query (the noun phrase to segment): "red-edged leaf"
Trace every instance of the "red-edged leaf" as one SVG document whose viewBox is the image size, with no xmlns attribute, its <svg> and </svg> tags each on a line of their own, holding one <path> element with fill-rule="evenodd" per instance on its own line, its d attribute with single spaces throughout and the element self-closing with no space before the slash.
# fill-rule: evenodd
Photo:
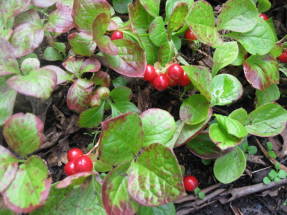
<svg viewBox="0 0 287 215">
<path fill-rule="evenodd" d="M 40 17 L 37 11 L 38 10 L 32 9 L 27 11 L 26 11 L 23 13 L 22 13 L 15 17 L 14 26 L 18 27 L 16 26 L 26 23 L 33 23 L 38 21 L 39 19 L 40 21 Z"/>
<path fill-rule="evenodd" d="M 0 3 L 0 13 L 1 15 L 5 15 L 7 17 L 15 16 L 25 11 L 26 11 L 30 4 L 31 0 L 13 0 L 5 1 L 7 0 L 2 0 Z"/>
<path fill-rule="evenodd" d="M 14 155 L 7 149 L 0 145 L 0 192 L 2 192 L 8 187 L 15 177 L 17 169 L 18 169 L 18 161 Z"/>
<path fill-rule="evenodd" d="M 41 68 L 46 70 L 46 69 L 50 71 L 52 71 L 56 74 L 57 78 L 57 85 L 64 83 L 67 81 L 70 81 L 72 78 L 70 74 L 69 74 L 65 71 L 59 67 L 58 66 L 50 65 L 49 65 Z"/>
<path fill-rule="evenodd" d="M 69 44 L 70 44 L 72 49 L 75 54 L 85 56 L 91 56 L 94 52 L 97 46 L 97 44 L 93 41 L 93 37 L 90 35 L 82 32 L 78 33 L 79 32 L 72 32 L 68 37 Z"/>
<path fill-rule="evenodd" d="M 88 81 L 83 79 L 79 79 L 75 81 L 69 89 L 68 91 L 67 98 L 67 105 L 71 111 L 72 110 L 73 110 L 79 113 L 85 110 L 89 107 L 89 103 L 90 95 L 92 94 L 93 90 L 93 86 L 94 86 L 93 82 Z"/>
<path fill-rule="evenodd" d="M 104 87 L 110 87 L 111 81 L 110 75 L 106 72 L 100 71 L 96 73 L 95 73 L 93 77 L 93 79 L 95 82 L 95 83 Z"/>
<path fill-rule="evenodd" d="M 32 3 L 37 7 L 46 8 L 51 6 L 56 3 L 57 0 L 32 0 Z"/>
<path fill-rule="evenodd" d="M 49 15 L 48 22 L 46 26 L 47 30 L 52 32 L 61 33 L 65 33 L 69 31 L 73 28 L 74 28 L 74 25 L 72 17 L 72 8 L 68 6 L 62 5 L 60 5 L 57 9 L 50 14 Z"/>
<path fill-rule="evenodd" d="M 136 211 L 135 208 L 136 204 L 137 203 L 133 201 L 129 195 L 128 190 L 128 186 L 127 173 L 126 173 L 130 165 L 129 163 L 120 166 L 111 171 L 110 172 L 106 177 L 103 184 L 102 191 L 103 204 L 108 215 L 134 215 Z"/>
<path fill-rule="evenodd" d="M 3 76 L 16 73 L 16 74 L 20 72 L 19 69 L 18 63 L 16 59 L 15 50 L 13 46 L 6 40 L 0 37 L 0 76 Z"/>
<path fill-rule="evenodd" d="M 22 156 L 25 156 L 37 150 L 44 141 L 45 137 L 43 133 L 44 125 L 42 121 L 36 116 L 30 113 L 25 114 L 23 113 L 18 113 L 13 115 L 5 122 L 3 130 L 3 134 L 6 141 L 10 148 L 18 154 Z"/>
<path fill-rule="evenodd" d="M 118 55 L 114 56 L 109 55 L 102 53 L 101 52 L 98 56 L 102 63 L 107 66 L 119 73 L 126 76 L 131 77 L 143 77 L 146 65 L 146 59 L 144 50 L 142 49 L 138 43 L 130 40 L 124 39 L 120 39 L 122 40 L 114 40 L 114 42 L 118 48 Z"/>
<path fill-rule="evenodd" d="M 61 181 L 58 182 L 56 186 L 56 188 L 60 189 L 65 188 L 71 185 L 80 184 L 84 182 L 84 180 L 89 176 L 98 174 L 95 172 L 80 172 L 82 173 L 78 173 L 67 177 Z"/>
</svg>

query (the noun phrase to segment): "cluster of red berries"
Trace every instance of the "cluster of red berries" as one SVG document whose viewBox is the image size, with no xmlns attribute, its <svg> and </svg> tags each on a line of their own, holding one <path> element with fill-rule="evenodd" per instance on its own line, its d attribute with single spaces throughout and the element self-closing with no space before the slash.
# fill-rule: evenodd
<svg viewBox="0 0 287 215">
<path fill-rule="evenodd" d="M 93 170 L 93 163 L 89 156 L 85 155 L 79 148 L 71 148 L 67 153 L 68 162 L 65 166 L 64 169 L 65 174 L 69 176 L 70 175 L 71 175 L 82 172 L 89 172 Z"/>
<path fill-rule="evenodd" d="M 177 85 L 182 86 L 186 86 L 190 83 L 190 79 L 179 64 L 173 64 L 168 67 L 166 73 L 158 73 L 155 68 L 151 65 L 147 65 L 146 68 L 144 75 L 144 80 L 149 81 L 153 86 L 155 88 L 160 91 L 162 91 L 166 89 L 170 86 L 175 86 Z"/>
<path fill-rule="evenodd" d="M 195 190 L 198 187 L 199 183 L 198 179 L 194 176 L 185 176 L 183 180 L 185 189 L 186 191 L 190 191 L 190 192 Z"/>
</svg>

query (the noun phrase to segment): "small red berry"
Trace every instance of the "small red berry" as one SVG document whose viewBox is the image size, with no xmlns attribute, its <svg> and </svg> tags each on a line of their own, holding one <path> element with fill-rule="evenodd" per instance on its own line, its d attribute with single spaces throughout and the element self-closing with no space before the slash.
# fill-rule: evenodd
<svg viewBox="0 0 287 215">
<path fill-rule="evenodd" d="M 193 176 L 186 176 L 183 181 L 184 183 L 185 190 L 190 191 L 192 191 L 198 187 L 199 183 L 197 178 Z"/>
<path fill-rule="evenodd" d="M 168 67 L 167 72 L 167 76 L 168 74 L 169 78 L 175 81 L 179 81 L 182 77 L 184 73 L 184 71 L 182 67 L 178 64 L 172 64 L 172 65 Z"/>
<path fill-rule="evenodd" d="M 148 64 L 146 67 L 144 75 L 144 80 L 151 82 L 156 78 L 158 74 L 157 73 L 154 67 L 154 66 Z"/>
<path fill-rule="evenodd" d="M 266 21 L 270 18 L 266 15 L 267 14 L 262 13 L 258 16 L 261 18 Z"/>
<path fill-rule="evenodd" d="M 190 29 L 188 29 L 185 33 L 184 37 L 186 37 L 184 38 L 190 41 L 196 40 L 197 38 L 193 31 Z"/>
<path fill-rule="evenodd" d="M 279 57 L 278 58 L 279 61 L 283 63 L 287 63 L 287 51 L 283 51 Z"/>
<path fill-rule="evenodd" d="M 185 72 L 182 77 L 178 82 L 179 85 L 182 86 L 186 86 L 190 84 L 191 83 L 189 78 L 187 74 Z"/>
<path fill-rule="evenodd" d="M 165 74 L 160 74 L 153 80 L 152 84 L 154 87 L 155 88 L 160 91 L 162 91 L 168 88 L 169 84 L 169 79 L 167 75 Z"/>
<path fill-rule="evenodd" d="M 68 162 L 69 161 L 73 161 L 79 157 L 83 155 L 83 153 L 81 149 L 77 148 L 74 148 L 70 149 L 67 153 Z"/>
<path fill-rule="evenodd" d="M 111 40 L 116 40 L 124 38 L 123 37 L 123 32 L 119 31 L 114 31 L 111 36 Z"/>
<path fill-rule="evenodd" d="M 82 172 L 89 172 L 93 170 L 93 163 L 89 156 L 85 155 L 83 155 L 81 156 L 74 161 L 75 163 L 75 169 L 77 173 Z"/>
<path fill-rule="evenodd" d="M 75 165 L 74 161 L 69 161 L 69 162 L 65 164 L 64 169 L 65 174 L 68 176 L 72 175 L 76 173 L 75 166 Z"/>
</svg>

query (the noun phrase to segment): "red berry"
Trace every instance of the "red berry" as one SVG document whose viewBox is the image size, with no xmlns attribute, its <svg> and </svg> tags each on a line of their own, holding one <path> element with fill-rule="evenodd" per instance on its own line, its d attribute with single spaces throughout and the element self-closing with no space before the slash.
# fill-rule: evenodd
<svg viewBox="0 0 287 215">
<path fill-rule="evenodd" d="M 160 91 L 162 91 L 168 88 L 169 84 L 169 79 L 167 75 L 165 74 L 160 74 L 153 80 L 152 84 L 154 87 L 155 88 Z"/>
<path fill-rule="evenodd" d="M 193 176 L 186 176 L 183 181 L 184 183 L 185 190 L 190 191 L 192 191 L 198 187 L 199 183 L 197 178 Z"/>
<path fill-rule="evenodd" d="M 93 170 L 93 163 L 89 156 L 85 155 L 83 155 L 81 156 L 74 161 L 75 163 L 75 169 L 77 173 L 82 172 L 89 172 Z"/>
<path fill-rule="evenodd" d="M 72 161 L 83 155 L 82 149 L 81 151 L 79 148 L 73 148 L 71 149 L 67 152 L 67 155 L 68 161 Z"/>
<path fill-rule="evenodd" d="M 287 51 L 283 51 L 279 57 L 278 58 L 279 61 L 283 63 L 287 63 Z"/>
<path fill-rule="evenodd" d="M 265 20 L 266 22 L 269 18 L 266 14 L 262 13 L 258 16 L 261 18 Z"/>
<path fill-rule="evenodd" d="M 119 31 L 114 31 L 111 36 L 111 40 L 116 40 L 124 38 L 123 37 L 123 32 Z"/>
<path fill-rule="evenodd" d="M 188 29 L 185 33 L 185 39 L 189 40 L 190 41 L 196 40 L 197 38 L 193 31 L 190 29 Z"/>
<path fill-rule="evenodd" d="M 64 169 L 65 174 L 68 176 L 72 175 L 76 173 L 75 166 L 75 165 L 74 161 L 69 161 L 69 162 L 65 164 Z"/>
<path fill-rule="evenodd" d="M 186 86 L 190 84 L 190 80 L 187 74 L 185 72 L 182 77 L 178 82 L 179 85 L 182 86 Z"/>
<path fill-rule="evenodd" d="M 171 79 L 175 81 L 180 81 L 178 80 L 182 79 L 182 77 L 184 73 L 184 71 L 182 67 L 178 64 L 172 64 L 167 70 L 167 74 L 169 77 Z"/>
<path fill-rule="evenodd" d="M 151 82 L 156 78 L 158 74 L 157 73 L 154 67 L 154 66 L 148 64 L 146 67 L 144 75 L 144 80 Z"/>
</svg>

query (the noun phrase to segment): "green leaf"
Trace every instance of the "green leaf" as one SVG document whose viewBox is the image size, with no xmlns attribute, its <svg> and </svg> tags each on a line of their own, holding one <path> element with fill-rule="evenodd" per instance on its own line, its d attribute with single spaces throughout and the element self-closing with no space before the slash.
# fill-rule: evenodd
<svg viewBox="0 0 287 215">
<path fill-rule="evenodd" d="M 273 147 L 273 146 L 272 142 L 267 142 L 266 144 L 268 151 L 272 151 Z"/>
<path fill-rule="evenodd" d="M 268 23 L 264 20 L 262 18 L 258 17 L 258 21 L 256 25 L 252 30 L 245 33 L 241 33 L 233 32 L 226 35 L 228 36 L 239 41 L 242 45 L 250 54 L 255 55 L 264 55 L 270 52 L 274 46 L 275 44 L 276 39 L 276 35 L 274 34 L 272 29 Z"/>
<path fill-rule="evenodd" d="M 285 127 L 287 120 L 287 112 L 284 108 L 277 104 L 276 104 L 268 103 L 270 104 L 265 104 L 257 108 L 249 114 L 249 122 L 247 126 L 246 127 L 249 133 L 253 134 L 253 135 L 265 137 L 273 136 L 277 135 L 281 133 Z"/>
<path fill-rule="evenodd" d="M 194 2 L 194 0 L 168 0 L 166 1 L 165 10 L 165 20 L 167 24 L 169 20 L 172 13 L 174 7 L 177 2 L 186 2 L 188 5 L 190 9 L 191 7 Z"/>
<path fill-rule="evenodd" d="M 271 181 L 268 177 L 264 177 L 263 179 L 263 183 L 267 185 L 271 183 Z"/>
<path fill-rule="evenodd" d="M 184 194 L 184 189 L 182 179 L 182 174 L 181 169 L 174 154 L 172 150 L 160 144 L 153 144 L 145 147 L 143 151 L 135 161 L 133 161 L 128 171 L 128 190 L 130 195 L 134 199 L 139 203 L 143 205 L 150 206 L 156 206 L 168 203 L 175 200 Z M 156 184 L 158 186 L 152 186 Z"/>
<path fill-rule="evenodd" d="M 202 95 L 206 97 L 207 101 L 211 99 L 211 84 L 212 78 L 211 74 L 208 70 L 208 69 L 204 67 L 194 66 L 183 66 L 183 68 L 186 73 L 194 86 Z"/>
<path fill-rule="evenodd" d="M 212 97 L 211 102 L 212 105 L 219 105 L 221 106 L 226 105 L 238 100 L 242 95 L 243 93 L 243 89 L 241 84 L 238 79 L 234 76 L 229 74 L 219 74 L 221 75 L 217 75 L 212 79 L 211 88 Z"/>
<path fill-rule="evenodd" d="M 21 156 L 26 156 L 31 153 L 37 150 L 44 141 L 45 139 L 43 132 L 44 126 L 43 122 L 36 116 L 30 113 L 25 114 L 21 113 L 18 113 L 13 115 L 5 122 L 3 130 L 3 134 L 6 141 L 10 148 L 14 151 Z"/>
<path fill-rule="evenodd" d="M 138 108 L 131 102 L 127 101 L 121 101 L 114 103 L 110 103 L 112 110 L 112 117 L 115 117 L 120 115 L 124 113 L 133 112 L 137 113 L 138 112 L 139 112 Z"/>
<path fill-rule="evenodd" d="M 16 75 L 12 77 L 7 80 L 7 85 L 8 83 L 9 87 L 13 89 L 19 93 L 29 96 L 33 96 L 33 97 L 45 99 L 49 98 L 57 83 L 57 78 L 56 74 L 52 71 L 48 69 L 41 68 L 41 69 L 31 71 L 29 74 L 23 76 L 21 75 Z"/>
<path fill-rule="evenodd" d="M 116 165 L 132 160 L 134 156 L 138 153 L 143 144 L 143 130 L 141 124 L 141 120 L 139 116 L 135 113 L 127 113 L 112 119 L 102 122 L 102 131 L 100 144 L 99 148 L 100 154 L 100 160 L 111 164 Z"/>
<path fill-rule="evenodd" d="M 137 203 L 132 200 L 128 192 L 128 184 L 127 171 L 130 166 L 130 163 L 128 163 L 120 166 L 114 169 L 106 176 L 103 184 L 102 193 L 102 197 L 104 206 L 106 210 L 107 214 L 122 215 L 131 215 L 135 214 L 136 210 Z"/>
<path fill-rule="evenodd" d="M 243 151 L 238 147 L 237 146 L 234 150 L 221 157 L 217 159 L 216 160 L 214 166 L 214 174 L 217 180 L 224 184 L 227 184 L 232 182 L 238 179 L 243 173 L 246 167 L 246 158 Z"/>
<path fill-rule="evenodd" d="M 100 215 L 107 215 L 104 209 L 102 204 L 101 193 L 101 187 L 100 183 L 96 181 L 95 177 L 92 177 L 92 179 L 87 181 L 87 182 L 76 187 L 69 186 L 69 187 L 62 189 L 57 189 L 56 186 L 52 186 L 52 188 L 49 197 L 44 206 L 33 212 L 31 215 L 57 215 L 61 214 L 78 215 L 93 215 L 95 214 Z"/>
<path fill-rule="evenodd" d="M 139 215 L 176 215 L 176 211 L 175 207 L 173 203 L 170 203 L 156 207 L 154 207 L 140 206 L 139 209 L 137 213 Z"/>
<path fill-rule="evenodd" d="M 257 8 L 258 6 L 258 11 L 261 13 L 268 11 L 271 7 L 272 5 L 270 1 L 268 0 L 258 0 L 258 4 Z"/>
<path fill-rule="evenodd" d="M 32 71 L 35 70 L 39 69 L 40 67 L 40 62 L 38 58 L 28 58 L 30 57 L 26 58 L 22 61 L 21 66 L 21 70 L 23 74 L 27 74 Z"/>
<path fill-rule="evenodd" d="M 242 124 L 242 125 L 246 125 L 248 122 L 248 115 L 247 111 L 243 108 L 238 108 L 240 109 L 237 109 L 231 112 L 229 116 L 229 118 L 236 120 Z"/>
<path fill-rule="evenodd" d="M 258 90 L 256 90 L 256 107 L 258 107 L 265 104 L 273 102 L 279 99 L 280 97 L 280 91 L 277 85 L 275 84 L 274 84 L 262 91 Z"/>
<path fill-rule="evenodd" d="M 153 44 L 159 47 L 164 44 L 167 40 L 167 34 L 165 28 L 165 24 L 162 17 L 158 16 L 160 17 L 156 17 L 150 25 L 149 28 L 149 37 Z"/>
<path fill-rule="evenodd" d="M 187 124 L 191 125 L 195 125 L 201 123 L 207 119 L 209 115 L 210 110 L 209 106 L 209 102 L 207 101 L 205 97 L 199 94 L 195 94 L 184 100 L 181 106 L 180 107 L 180 119 L 183 121 Z"/>
<path fill-rule="evenodd" d="M 239 48 L 237 42 L 233 41 L 234 42 L 226 42 L 216 48 L 216 49 L 213 56 L 213 61 L 212 74 L 215 75 L 216 75 L 218 71 L 232 63 L 236 60 L 239 53 Z"/>
<path fill-rule="evenodd" d="M 218 26 L 219 30 L 224 30 L 222 29 L 238 32 L 247 32 L 252 30 L 255 26 L 257 22 L 258 18 L 258 13 L 255 4 L 251 1 L 253 0 L 230 0 L 225 3 L 219 16 L 218 17 Z"/>
<path fill-rule="evenodd" d="M 45 201 L 48 197 L 51 184 L 51 179 L 48 179 L 48 169 L 44 161 L 40 157 L 36 156 L 30 156 L 19 168 L 13 181 L 6 191 L 3 194 L 4 201 L 6 206 L 12 210 L 17 213 L 28 213 L 43 205 Z"/>
<path fill-rule="evenodd" d="M 253 155 L 255 155 L 257 152 L 258 151 L 256 146 L 249 146 L 248 149 L 248 154 Z"/>
<path fill-rule="evenodd" d="M 167 27 L 169 35 L 170 36 L 172 32 L 174 32 L 176 31 L 184 25 L 185 21 L 186 20 L 182 17 L 186 17 L 188 13 L 188 4 L 184 2 L 176 2 L 174 6 L 173 10 L 170 16 L 170 18 L 168 22 L 168 27 Z"/>
<path fill-rule="evenodd" d="M 92 25 L 94 21 L 94 20 L 100 13 L 110 14 L 110 11 L 111 7 L 108 3 L 107 1 L 97 0 L 74 0 L 73 9 L 73 17 L 74 23 L 79 30 L 83 30 L 83 31 L 91 33 L 92 31 Z"/>
<path fill-rule="evenodd" d="M 167 143 L 170 141 L 174 134 L 176 129 L 176 124 L 174 119 L 172 115 L 166 111 L 164 110 L 153 108 L 154 109 L 149 109 L 142 113 L 141 116 L 142 123 L 144 134 L 144 142 L 143 146 L 148 146 L 154 143 L 160 143 L 160 144 L 168 146 Z"/>
<path fill-rule="evenodd" d="M 160 0 L 139 0 L 141 4 L 145 9 L 151 16 L 155 17 L 159 15 L 160 5 Z"/>
<path fill-rule="evenodd" d="M 1 1 L 0 3 L 0 7 L 2 11 L 5 11 L 5 16 L 8 17 L 15 16 L 25 11 L 30 5 L 31 1 L 29 0 L 22 0 L 24 1 L 18 0 L 12 0 L 8 1 Z"/>
<path fill-rule="evenodd" d="M 186 147 L 194 154 L 199 157 L 203 159 L 214 159 L 222 155 L 222 153 L 220 149 L 211 141 L 208 134 L 207 133 L 203 133 L 201 134 L 200 134 L 191 140 L 186 144 Z"/>
<path fill-rule="evenodd" d="M 268 173 L 268 177 L 272 180 L 274 180 L 277 176 L 277 172 L 273 169 Z"/>
<path fill-rule="evenodd" d="M 91 108 L 86 110 L 82 112 L 81 113 L 79 119 L 79 127 L 86 128 L 94 128 L 98 126 L 102 121 L 103 120 L 104 112 L 105 102 L 101 102 L 103 103 L 98 107 Z"/>
<path fill-rule="evenodd" d="M 281 179 L 285 179 L 287 176 L 287 172 L 283 170 L 279 170 L 278 175 Z"/>
<path fill-rule="evenodd" d="M 71 45 L 71 48 L 75 54 L 85 56 L 91 56 L 94 52 L 97 46 L 93 39 L 90 35 L 87 34 L 82 32 L 78 33 L 79 32 L 73 32 L 75 33 L 71 33 L 68 37 L 69 44 Z"/>
<path fill-rule="evenodd" d="M 268 55 L 264 56 L 260 56 L 256 55 L 254 56 L 250 56 L 246 61 L 244 64 L 244 70 L 245 76 L 248 82 L 255 88 L 259 90 L 263 90 L 267 88 L 273 84 L 278 84 L 279 82 L 279 74 L 278 63 L 276 59 Z"/>
<path fill-rule="evenodd" d="M 129 101 L 132 95 L 132 92 L 130 88 L 122 86 L 123 87 L 117 87 L 112 90 L 110 94 L 110 96 L 114 102 L 116 102 Z"/>
<path fill-rule="evenodd" d="M 174 56 L 175 56 L 175 52 L 174 48 L 173 43 L 169 41 L 165 41 L 159 49 L 158 52 L 158 61 L 162 64 L 160 65 L 164 66 L 171 61 Z"/>
<path fill-rule="evenodd" d="M 64 59 L 62 55 L 60 54 L 58 50 L 52 47 L 47 47 L 44 51 L 43 59 L 49 61 L 60 61 Z"/>
<path fill-rule="evenodd" d="M 248 133 L 246 128 L 238 121 L 229 117 L 217 114 L 215 114 L 216 119 L 220 127 L 226 131 L 227 131 L 227 133 L 234 136 L 238 138 L 242 138 L 246 136 L 247 136 Z"/>
<path fill-rule="evenodd" d="M 241 143 L 242 139 L 236 137 L 230 134 L 223 128 L 217 123 L 214 123 L 209 126 L 209 134 L 210 138 L 219 148 L 223 150 L 234 147 L 237 145 L 238 145 Z"/>
<path fill-rule="evenodd" d="M 16 98 L 16 91 L 10 88 L 6 83 L 6 78 L 2 78 L 0 77 L 0 117 L 0 128 L 8 118 L 9 117 L 10 117 L 13 112 L 15 100 Z"/>
<path fill-rule="evenodd" d="M 244 63 L 245 59 L 246 55 L 247 57 L 247 52 L 240 43 L 239 45 L 238 43 L 239 51 L 237 58 L 230 64 L 236 66 L 240 66 Z"/>
<path fill-rule="evenodd" d="M 18 161 L 14 155 L 7 149 L 2 146 L 0 146 L 0 192 L 3 192 L 11 183 L 15 177 L 18 167 Z"/>
<path fill-rule="evenodd" d="M 132 0 L 112 0 L 113 7 L 117 13 L 119 13 L 123 14 L 128 13 L 128 6 L 131 2 L 132 4 Z"/>
</svg>

